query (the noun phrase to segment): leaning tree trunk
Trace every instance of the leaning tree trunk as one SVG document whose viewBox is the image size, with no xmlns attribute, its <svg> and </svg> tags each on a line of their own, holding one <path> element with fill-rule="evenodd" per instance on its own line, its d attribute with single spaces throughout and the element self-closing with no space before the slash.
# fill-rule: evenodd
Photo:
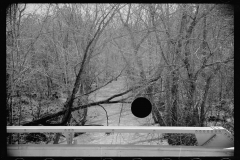
<svg viewBox="0 0 240 160">
<path fill-rule="evenodd" d="M 71 93 L 68 97 L 67 100 L 64 105 L 65 109 L 66 109 L 61 121 L 61 123 L 57 125 L 61 125 L 63 126 L 68 124 L 71 117 L 72 107 L 73 109 L 73 103 L 75 99 L 81 83 L 82 75 L 83 77 L 83 72 L 85 69 L 85 65 L 89 62 L 88 60 L 93 52 L 93 49 L 96 45 L 97 41 L 105 28 L 109 23 L 112 19 L 116 12 L 119 8 L 119 5 L 114 5 L 107 14 L 99 19 L 99 24 L 96 26 L 97 30 L 90 40 L 87 43 L 87 45 L 85 49 L 84 48 L 84 52 L 80 69 L 76 77 L 75 83 L 73 89 Z M 66 36 L 65 39 L 63 46 L 65 48 L 67 48 L 68 42 L 68 36 Z M 59 140 L 60 136 L 60 134 L 57 134 L 55 144 Z M 81 50 L 79 47 L 79 45 L 77 45 L 78 54 L 80 55 L 79 51 Z M 74 33 L 73 32 L 73 36 L 76 41 L 76 37 Z"/>
<path fill-rule="evenodd" d="M 71 117 L 70 118 L 71 114 L 71 110 L 73 107 L 73 103 L 76 95 L 79 89 L 82 76 L 82 75 L 84 68 L 87 57 L 88 50 L 93 41 L 93 39 L 88 45 L 85 51 L 82 62 L 81 67 L 78 73 L 74 86 L 72 93 L 68 98 L 64 105 L 64 106 L 66 109 L 65 113 L 64 114 L 60 124 L 63 126 L 67 125 L 67 124 L 69 121 Z M 56 137 L 54 143 L 55 144 L 57 144 L 60 138 L 61 134 L 59 132 L 57 135 L 56 133 Z"/>
</svg>

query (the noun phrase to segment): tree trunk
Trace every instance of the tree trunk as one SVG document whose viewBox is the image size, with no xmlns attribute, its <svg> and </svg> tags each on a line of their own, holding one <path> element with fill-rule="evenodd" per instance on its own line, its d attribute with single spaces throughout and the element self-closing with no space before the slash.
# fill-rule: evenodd
<svg viewBox="0 0 240 160">
<path fill-rule="evenodd" d="M 12 116 L 13 118 L 12 104 L 12 99 L 13 99 L 11 95 L 10 94 L 11 97 L 10 98 L 9 111 L 9 125 L 12 126 L 13 124 L 13 119 Z M 9 134 L 9 140 L 8 144 L 12 144 L 12 135 L 14 134 L 10 133 Z"/>
<path fill-rule="evenodd" d="M 47 77 L 47 82 L 48 94 L 48 98 L 50 98 L 52 94 L 51 88 L 52 86 L 52 81 L 50 77 Z"/>
<path fill-rule="evenodd" d="M 210 86 L 211 76 L 206 80 L 206 85 L 205 85 L 203 98 L 200 106 L 200 113 L 199 118 L 200 116 L 198 124 L 201 126 L 204 126 L 205 115 L 204 111 L 205 113 L 205 103 L 207 96 L 208 91 Z M 201 54 L 206 55 L 207 53 L 206 54 L 207 42 L 207 30 L 206 19 L 206 15 L 203 20 L 203 43 L 202 41 L 203 53 Z M 196 121 L 195 123 L 197 123 Z"/>
<path fill-rule="evenodd" d="M 172 117 L 171 115 L 172 119 L 172 126 L 178 126 L 178 76 L 175 70 L 174 72 L 173 70 L 172 75 L 172 86 L 171 90 L 172 98 L 172 104 L 171 111 L 172 113 L 171 112 Z"/>
<path fill-rule="evenodd" d="M 182 31 L 182 33 L 179 35 L 183 35 L 183 29 L 184 30 L 186 30 L 186 36 L 181 40 L 185 40 L 185 43 L 181 44 L 181 42 L 179 43 L 177 43 L 181 46 L 182 44 L 185 49 L 185 56 L 182 60 L 184 64 L 187 71 L 188 79 L 187 78 L 188 88 L 188 105 L 187 110 L 192 111 L 192 112 L 193 113 L 189 112 L 191 118 L 191 113 L 193 116 L 193 117 L 191 125 L 195 125 L 198 124 L 198 119 L 196 116 L 198 115 L 198 111 L 197 108 L 194 108 L 195 97 L 196 87 L 196 83 L 195 85 L 196 78 L 194 74 L 194 63 L 191 63 L 191 59 L 190 44 L 190 38 L 197 21 L 196 20 L 196 14 L 189 26 L 188 28 L 187 25 L 187 14 L 186 7 L 187 6 L 183 5 L 183 14 L 181 23 L 181 27 L 180 32 Z M 197 14 L 197 13 L 198 12 L 194 13 Z M 178 48 L 179 50 L 180 48 L 180 47 Z"/>
<path fill-rule="evenodd" d="M 56 133 L 53 144 L 58 144 L 60 138 L 62 134 L 63 133 Z"/>
<path fill-rule="evenodd" d="M 171 98 L 172 96 L 170 90 L 171 90 L 170 87 L 171 87 L 170 84 L 170 76 L 167 76 L 166 79 L 166 84 L 165 88 L 166 92 L 165 94 L 166 100 L 166 111 L 167 115 L 166 118 L 167 124 L 168 126 L 172 126 L 172 121 L 170 120 L 172 120 L 171 116 L 172 118 L 171 111 Z"/>
<path fill-rule="evenodd" d="M 212 76 L 209 76 L 206 81 L 206 84 L 204 88 L 204 92 L 202 100 L 200 107 L 200 126 L 202 127 L 204 126 L 205 116 L 205 106 L 207 98 L 208 92 L 209 91 L 211 82 Z"/>
</svg>

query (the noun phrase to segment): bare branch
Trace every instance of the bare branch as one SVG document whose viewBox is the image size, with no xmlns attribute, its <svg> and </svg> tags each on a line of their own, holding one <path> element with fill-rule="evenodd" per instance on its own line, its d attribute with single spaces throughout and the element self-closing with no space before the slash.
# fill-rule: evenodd
<svg viewBox="0 0 240 160">
<path fill-rule="evenodd" d="M 107 120 L 107 127 L 108 125 L 108 115 L 106 110 L 103 106 L 99 104 L 98 106 L 102 107 L 104 110 L 106 114 Z"/>
<path fill-rule="evenodd" d="M 201 18 L 201 19 L 206 16 L 216 7 L 216 5 L 213 5 L 207 12 L 204 12 L 201 16 L 197 18 L 195 17 L 196 20 L 196 23 L 199 22 Z M 198 12 L 196 12 L 196 15 Z M 199 8 L 199 7 L 198 8 Z M 198 10 L 197 10 L 198 11 Z M 197 15 L 196 16 L 197 16 Z"/>
<path fill-rule="evenodd" d="M 224 61 L 220 61 L 208 64 L 204 66 L 204 68 L 209 67 L 214 65 L 219 64 L 227 63 L 234 60 L 235 59 L 228 59 Z"/>
<path fill-rule="evenodd" d="M 126 65 L 124 69 L 122 69 L 122 72 L 121 70 L 120 74 L 113 78 L 105 84 L 101 86 L 96 88 L 97 89 L 92 90 L 89 92 L 76 97 L 75 98 L 75 99 L 80 97 L 83 96 L 88 95 L 106 86 L 112 82 L 114 80 L 115 80 L 120 77 L 122 73 L 126 67 Z"/>
<path fill-rule="evenodd" d="M 163 58 L 165 63 L 168 65 L 169 65 L 168 61 L 163 52 L 163 50 L 161 46 L 161 42 L 159 38 L 157 33 L 157 29 L 154 18 L 155 17 L 155 13 L 156 13 L 153 7 L 154 6 L 149 6 L 149 8 L 151 16 L 151 20 L 153 27 L 153 28 L 155 32 L 156 40 L 157 38 L 157 43 L 161 50 L 161 54 Z"/>
</svg>

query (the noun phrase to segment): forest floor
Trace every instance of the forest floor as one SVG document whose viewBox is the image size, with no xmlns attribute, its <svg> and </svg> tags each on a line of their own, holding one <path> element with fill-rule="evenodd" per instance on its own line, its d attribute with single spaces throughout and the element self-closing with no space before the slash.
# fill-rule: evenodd
<svg viewBox="0 0 240 160">
<path fill-rule="evenodd" d="M 139 144 L 144 145 L 142 144 L 150 145 L 148 144 L 155 145 L 167 145 L 167 141 L 162 139 L 161 134 L 143 133 L 113 133 L 109 134 L 103 133 L 86 133 L 74 138 L 77 139 L 77 144 Z M 106 109 L 108 116 L 108 126 L 148 126 L 153 124 L 152 116 L 151 114 L 145 118 L 138 118 L 133 115 L 131 111 L 131 104 L 122 104 L 119 103 L 115 104 L 107 104 L 101 105 Z M 91 100 L 96 101 L 102 100 L 110 97 L 115 94 L 120 93 L 126 90 L 126 86 L 124 78 L 120 78 L 116 81 L 114 81 L 108 85 L 89 96 Z M 86 124 L 95 124 L 107 126 L 107 119 L 105 111 L 101 107 L 97 106 L 93 106 L 88 109 L 88 113 L 87 120 Z M 62 144 L 66 144 L 65 140 Z"/>
</svg>

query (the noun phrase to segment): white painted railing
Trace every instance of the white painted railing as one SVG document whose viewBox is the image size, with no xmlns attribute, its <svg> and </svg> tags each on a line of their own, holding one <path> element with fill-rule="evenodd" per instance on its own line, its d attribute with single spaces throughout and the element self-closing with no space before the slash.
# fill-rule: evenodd
<svg viewBox="0 0 240 160">
<path fill-rule="evenodd" d="M 201 156 L 229 156 L 233 155 L 234 149 L 234 139 L 230 132 L 222 127 L 167 127 L 145 126 L 7 126 L 7 133 L 29 133 L 36 132 L 34 133 L 49 132 L 62 132 L 67 135 L 68 145 L 61 144 L 53 145 L 8 145 L 8 153 L 13 156 L 60 156 L 58 155 L 67 156 L 135 156 L 180 156 Z M 77 144 L 76 139 L 73 143 L 73 138 L 74 132 L 101 132 L 124 133 L 192 133 L 196 135 L 198 146 L 165 146 L 157 145 L 153 146 L 131 145 L 85 145 Z"/>
</svg>

